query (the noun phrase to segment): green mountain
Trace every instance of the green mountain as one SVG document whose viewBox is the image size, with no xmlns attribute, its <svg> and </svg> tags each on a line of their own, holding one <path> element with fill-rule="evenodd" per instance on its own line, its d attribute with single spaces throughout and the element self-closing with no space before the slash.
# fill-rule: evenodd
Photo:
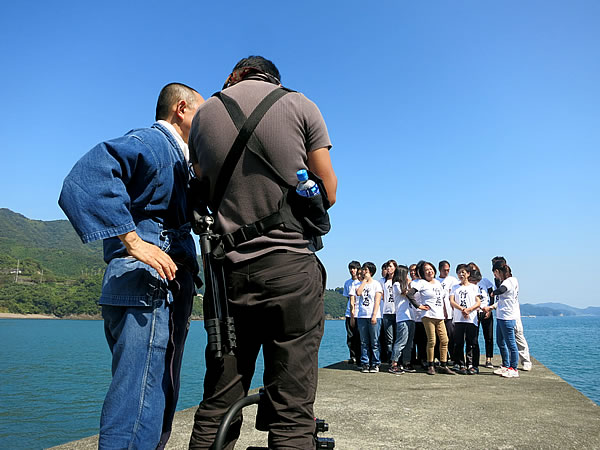
<svg viewBox="0 0 600 450">
<path fill-rule="evenodd" d="M 48 314 L 62 317 L 70 315 L 99 315 L 100 309 L 96 302 L 99 297 L 105 264 L 102 258 L 102 242 L 98 241 L 83 245 L 68 220 L 42 221 L 29 219 L 22 215 L 5 208 L 0 208 L 0 312 L 7 312 L 27 314 Z M 346 300 L 338 290 L 326 290 L 325 295 L 325 312 L 328 318 L 344 317 Z M 193 312 L 196 316 L 202 314 L 202 306 L 200 301 L 195 301 Z"/>
<path fill-rule="evenodd" d="M 30 219 L 3 207 L 0 211 L 0 262 L 0 268 L 10 268 L 16 270 L 17 260 L 35 260 L 39 265 L 38 270 L 42 269 L 59 277 L 76 277 L 86 273 L 97 273 L 104 270 L 105 264 L 102 258 L 102 242 L 98 241 L 88 244 L 83 244 L 67 220 L 43 221 Z"/>
</svg>

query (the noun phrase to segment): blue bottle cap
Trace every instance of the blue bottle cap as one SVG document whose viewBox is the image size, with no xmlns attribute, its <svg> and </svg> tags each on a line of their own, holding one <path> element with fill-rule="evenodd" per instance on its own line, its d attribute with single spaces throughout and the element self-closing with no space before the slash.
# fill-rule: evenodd
<svg viewBox="0 0 600 450">
<path fill-rule="evenodd" d="M 304 169 L 300 169 L 302 170 L 298 170 L 296 174 L 297 174 L 297 179 L 300 181 L 304 181 L 308 180 L 308 175 L 306 170 Z"/>
</svg>

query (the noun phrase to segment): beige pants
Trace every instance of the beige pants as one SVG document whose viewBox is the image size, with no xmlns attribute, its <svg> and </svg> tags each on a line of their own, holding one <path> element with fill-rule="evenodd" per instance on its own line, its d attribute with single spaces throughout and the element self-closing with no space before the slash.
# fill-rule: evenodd
<svg viewBox="0 0 600 450">
<path fill-rule="evenodd" d="M 440 362 L 444 363 L 447 362 L 448 338 L 444 321 L 444 319 L 435 319 L 427 317 L 423 317 L 422 320 L 427 336 L 427 361 L 431 364 L 434 360 L 434 352 L 436 341 L 436 333 L 440 341 Z"/>
</svg>

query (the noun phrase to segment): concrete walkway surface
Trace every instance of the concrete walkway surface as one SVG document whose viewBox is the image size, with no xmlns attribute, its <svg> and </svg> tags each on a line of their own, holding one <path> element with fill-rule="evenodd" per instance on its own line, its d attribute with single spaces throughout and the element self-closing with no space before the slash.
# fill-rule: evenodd
<svg viewBox="0 0 600 450">
<path fill-rule="evenodd" d="M 335 448 L 345 450 L 382 449 L 600 449 L 600 407 L 541 364 L 534 360 L 533 370 L 529 372 L 520 371 L 520 378 L 508 379 L 494 375 L 492 369 L 480 368 L 480 375 L 428 375 L 421 371 L 411 374 L 393 375 L 388 373 L 386 364 L 378 374 L 362 374 L 352 365 L 342 362 L 319 370 L 319 382 L 315 411 L 316 416 L 328 422 L 330 431 L 320 436 L 335 438 Z M 174 427 L 167 449 L 187 449 L 196 407 L 176 413 Z M 256 404 L 243 409 L 245 420 L 236 449 L 245 449 L 249 446 L 266 446 L 267 434 L 253 429 Z M 97 435 L 53 448 L 65 450 L 97 448 Z M 494 364 L 500 363 L 496 356 Z"/>
</svg>

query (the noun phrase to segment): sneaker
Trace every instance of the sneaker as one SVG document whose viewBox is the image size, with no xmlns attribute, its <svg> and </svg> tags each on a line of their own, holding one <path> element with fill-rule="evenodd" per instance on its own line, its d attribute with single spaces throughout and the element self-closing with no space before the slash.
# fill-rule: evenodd
<svg viewBox="0 0 600 450">
<path fill-rule="evenodd" d="M 361 368 L 361 373 L 369 373 L 369 367 L 367 365 L 363 365 Z"/>
<path fill-rule="evenodd" d="M 428 366 L 426 370 L 428 371 L 426 373 L 429 375 L 435 375 L 436 373 L 435 369 L 433 364 L 429 366 Z"/>
<path fill-rule="evenodd" d="M 347 363 L 352 365 L 356 365 L 357 363 L 357 362 L 356 358 L 352 357 L 351 358 L 347 360 Z"/>
<path fill-rule="evenodd" d="M 467 374 L 470 375 L 478 374 L 479 372 L 478 368 L 473 367 L 469 367 L 471 368 L 467 369 Z"/>
<path fill-rule="evenodd" d="M 397 374 L 402 373 L 401 369 L 397 365 L 393 365 L 389 367 L 388 372 L 393 374 Z"/>
<path fill-rule="evenodd" d="M 519 376 L 519 375 L 518 371 L 512 368 L 508 368 L 502 375 L 502 377 L 509 378 L 518 378 Z"/>
<path fill-rule="evenodd" d="M 456 372 L 462 375 L 466 375 L 467 373 L 467 369 L 463 366 L 459 366 L 458 370 L 455 369 Z"/>
<path fill-rule="evenodd" d="M 487 362 L 486 360 L 485 368 L 494 369 L 494 367 L 491 361 L 492 360 L 488 360 Z"/>
<path fill-rule="evenodd" d="M 453 364 L 455 365 L 451 368 L 455 371 L 460 371 L 460 367 L 461 368 L 459 364 Z"/>
<path fill-rule="evenodd" d="M 532 363 L 530 362 L 524 362 L 523 365 L 522 370 L 526 371 L 530 371 L 532 368 Z"/>
<path fill-rule="evenodd" d="M 506 367 L 501 366 L 501 367 L 495 370 L 494 371 L 493 373 L 500 376 L 504 376 L 502 375 L 509 369 Z"/>
<path fill-rule="evenodd" d="M 411 364 L 407 364 L 407 365 L 403 367 L 404 371 L 404 372 L 411 373 L 416 373 L 416 369 L 414 369 L 414 368 Z"/>
<path fill-rule="evenodd" d="M 378 373 L 379 371 L 379 365 L 373 365 L 375 366 L 371 366 L 371 368 L 369 370 L 370 373 Z"/>
<path fill-rule="evenodd" d="M 440 365 L 437 370 L 440 373 L 451 375 L 456 375 L 456 372 L 455 372 L 451 369 L 445 365 Z"/>
</svg>

